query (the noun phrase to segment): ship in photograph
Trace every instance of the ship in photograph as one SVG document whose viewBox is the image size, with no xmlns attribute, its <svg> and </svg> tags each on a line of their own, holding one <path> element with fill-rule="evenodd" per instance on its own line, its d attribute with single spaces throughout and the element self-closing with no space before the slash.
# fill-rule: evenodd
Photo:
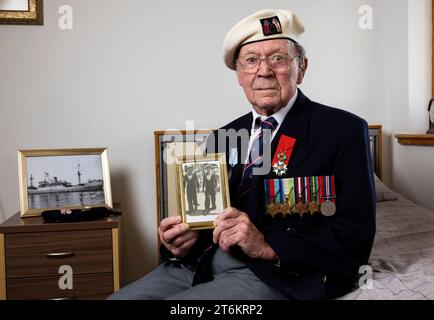
<svg viewBox="0 0 434 320">
<path fill-rule="evenodd" d="M 28 195 L 35 194 L 55 193 L 72 192 L 84 192 L 99 191 L 103 191 L 103 179 L 97 179 L 89 180 L 82 184 L 81 179 L 80 165 L 78 165 L 78 169 L 77 173 L 78 177 L 78 185 L 73 185 L 69 182 L 65 180 L 60 179 L 57 177 L 53 177 L 51 178 L 48 172 L 44 172 L 44 180 L 38 182 L 38 187 L 33 186 L 33 175 L 31 174 L 29 179 L 30 181 L 30 185 L 28 188 Z"/>
</svg>

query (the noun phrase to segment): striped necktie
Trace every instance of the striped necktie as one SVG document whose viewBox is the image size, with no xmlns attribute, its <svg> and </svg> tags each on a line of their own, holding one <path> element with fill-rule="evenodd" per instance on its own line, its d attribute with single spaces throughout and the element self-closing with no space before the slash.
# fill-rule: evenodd
<svg viewBox="0 0 434 320">
<path fill-rule="evenodd" d="M 244 170 L 242 182 L 244 185 L 249 183 L 253 175 L 253 168 L 262 166 L 263 160 L 264 146 L 269 146 L 271 142 L 272 133 L 278 125 L 278 124 L 274 117 L 270 117 L 262 121 L 260 117 L 256 119 L 256 124 L 259 125 L 259 129 L 255 134 L 254 140 L 253 140 L 249 156 L 249 162 L 244 166 Z"/>
</svg>

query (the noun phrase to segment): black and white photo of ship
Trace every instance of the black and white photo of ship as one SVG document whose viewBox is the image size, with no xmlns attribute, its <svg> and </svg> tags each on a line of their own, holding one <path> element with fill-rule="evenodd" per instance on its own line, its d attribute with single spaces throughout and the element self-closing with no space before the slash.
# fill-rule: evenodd
<svg viewBox="0 0 434 320">
<path fill-rule="evenodd" d="M 64 180 L 59 179 L 56 177 L 51 178 L 48 172 L 44 172 L 45 176 L 44 180 L 38 182 L 38 187 L 33 186 L 33 178 L 31 174 L 30 178 L 30 185 L 28 188 L 28 193 L 31 194 L 56 193 L 67 192 L 75 192 L 98 191 L 103 191 L 103 179 L 95 180 L 89 180 L 85 183 L 82 183 L 80 177 L 80 169 L 78 169 L 78 174 L 79 180 L 77 185 L 73 185 L 69 182 Z"/>
<path fill-rule="evenodd" d="M 83 159 L 83 155 L 78 159 L 69 159 L 75 156 L 70 156 L 66 157 L 57 157 L 63 162 L 60 166 L 64 171 L 57 170 L 56 175 L 52 174 L 47 170 L 41 170 L 41 164 L 34 166 L 37 170 L 29 167 L 28 174 L 28 188 L 27 186 L 29 209 L 52 208 L 61 208 L 71 206 L 82 206 L 104 204 L 105 200 L 104 193 L 104 187 L 99 156 L 85 156 L 97 158 L 95 159 Z M 33 176 L 42 171 L 38 180 Z M 87 165 L 81 165 L 80 162 L 85 162 Z M 66 172 L 66 168 L 71 169 Z M 76 165 L 73 167 L 74 161 Z"/>
</svg>

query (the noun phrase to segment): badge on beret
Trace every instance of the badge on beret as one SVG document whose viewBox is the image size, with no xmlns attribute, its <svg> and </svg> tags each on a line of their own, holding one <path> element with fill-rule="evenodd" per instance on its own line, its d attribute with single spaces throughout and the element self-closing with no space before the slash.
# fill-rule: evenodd
<svg viewBox="0 0 434 320">
<path fill-rule="evenodd" d="M 282 29 L 280 21 L 277 15 L 272 17 L 264 18 L 260 20 L 262 27 L 263 35 L 265 36 L 269 36 L 277 34 L 282 34 Z"/>
</svg>

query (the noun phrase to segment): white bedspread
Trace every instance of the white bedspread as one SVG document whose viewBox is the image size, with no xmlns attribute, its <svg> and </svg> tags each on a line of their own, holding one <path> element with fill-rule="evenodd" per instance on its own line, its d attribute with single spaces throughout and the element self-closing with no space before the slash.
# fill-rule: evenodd
<svg viewBox="0 0 434 320">
<path fill-rule="evenodd" d="M 370 262 L 373 269 L 373 289 L 358 289 L 341 298 L 345 300 L 364 300 L 379 299 L 383 300 L 416 299 L 434 299 L 434 213 L 411 202 L 400 195 L 396 201 L 377 202 L 377 231 Z"/>
</svg>

